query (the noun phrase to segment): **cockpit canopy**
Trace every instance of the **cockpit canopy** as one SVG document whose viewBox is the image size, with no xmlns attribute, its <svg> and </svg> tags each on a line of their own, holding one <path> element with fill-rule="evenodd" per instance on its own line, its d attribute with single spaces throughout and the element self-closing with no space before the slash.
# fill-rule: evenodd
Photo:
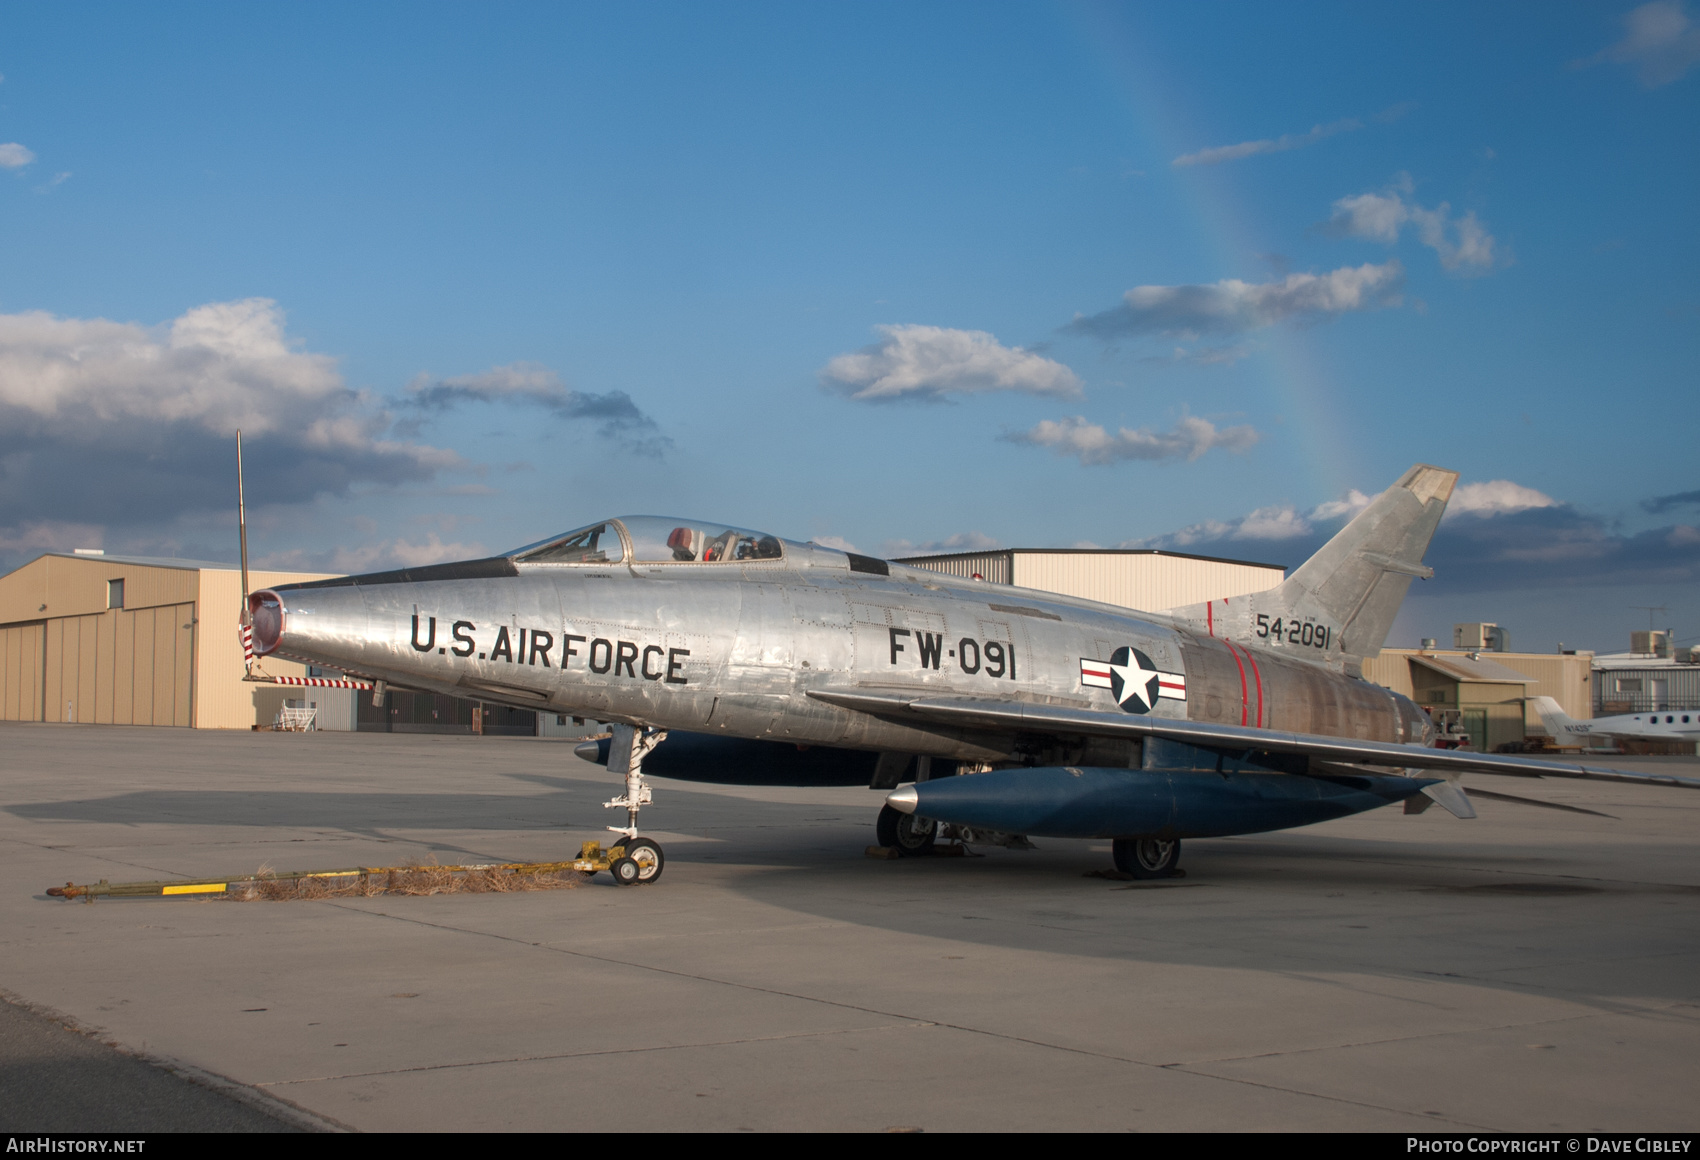
<svg viewBox="0 0 1700 1160">
<path fill-rule="evenodd" d="M 784 550 L 776 536 L 709 522 L 649 516 L 637 516 L 608 520 L 520 548 L 509 554 L 518 563 L 545 564 L 691 563 L 714 564 L 783 559 Z"/>
</svg>

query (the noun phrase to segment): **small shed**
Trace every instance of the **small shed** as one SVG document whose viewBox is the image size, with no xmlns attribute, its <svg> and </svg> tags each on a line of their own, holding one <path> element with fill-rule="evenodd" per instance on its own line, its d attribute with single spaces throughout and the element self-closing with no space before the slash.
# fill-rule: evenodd
<svg viewBox="0 0 1700 1160">
<path fill-rule="evenodd" d="M 1419 652 L 1410 656 L 1413 699 L 1440 723 L 1455 713 L 1457 722 L 1477 750 L 1491 752 L 1502 743 L 1523 741 L 1526 734 L 1524 705 L 1530 685 L 1539 684 L 1527 675 L 1476 654 L 1440 655 Z"/>
</svg>

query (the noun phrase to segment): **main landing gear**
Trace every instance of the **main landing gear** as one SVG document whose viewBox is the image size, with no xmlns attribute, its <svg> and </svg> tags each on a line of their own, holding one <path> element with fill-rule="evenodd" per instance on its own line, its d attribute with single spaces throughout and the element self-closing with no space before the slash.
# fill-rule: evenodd
<svg viewBox="0 0 1700 1160">
<path fill-rule="evenodd" d="M 1136 879 L 1158 879 L 1176 876 L 1181 843 L 1179 839 L 1169 840 L 1141 838 L 1137 839 L 1115 839 L 1112 844 L 1112 855 L 1116 869 Z"/>
<path fill-rule="evenodd" d="M 642 773 L 642 760 L 667 737 L 666 731 L 615 723 L 611 728 L 608 770 L 624 776 L 625 793 L 605 803 L 605 808 L 624 808 L 627 812 L 627 826 L 606 828 L 623 837 L 603 856 L 599 843 L 586 843 L 581 860 L 592 862 L 590 872 L 606 868 L 617 885 L 645 884 L 657 880 L 662 873 L 665 859 L 658 842 L 637 835 L 636 819 L 641 806 L 652 802 L 652 792 Z"/>
<path fill-rule="evenodd" d="M 896 850 L 899 856 L 907 857 L 931 855 L 940 828 L 934 820 L 899 811 L 888 804 L 882 807 L 876 821 L 876 832 L 879 846 Z"/>
</svg>

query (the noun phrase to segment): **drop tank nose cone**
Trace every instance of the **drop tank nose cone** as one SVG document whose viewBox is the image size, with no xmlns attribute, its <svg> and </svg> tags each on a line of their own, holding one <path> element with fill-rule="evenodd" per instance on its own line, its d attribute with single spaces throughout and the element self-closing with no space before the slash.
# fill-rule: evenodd
<svg viewBox="0 0 1700 1160">
<path fill-rule="evenodd" d="M 885 803 L 904 814 L 912 814 L 918 806 L 918 795 L 914 786 L 910 785 L 901 787 L 889 794 Z"/>
</svg>

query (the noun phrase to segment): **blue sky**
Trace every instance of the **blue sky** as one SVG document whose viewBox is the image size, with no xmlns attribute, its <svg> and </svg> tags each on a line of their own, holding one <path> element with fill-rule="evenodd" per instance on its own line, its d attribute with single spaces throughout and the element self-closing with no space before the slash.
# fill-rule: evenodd
<svg viewBox="0 0 1700 1160">
<path fill-rule="evenodd" d="M 1662 0 L 1639 6 L 1132 4 L 7 6 L 0 28 L 0 567 L 74 545 L 228 559 L 234 550 L 230 432 L 247 431 L 255 557 L 288 566 L 359 569 L 493 552 L 616 512 L 696 515 L 886 554 L 932 545 L 1150 545 L 1292 564 L 1416 460 L 1457 468 L 1465 483 L 1394 642 L 1481 618 L 1510 625 L 1516 646 L 1621 648 L 1654 604 L 1681 638 L 1700 637 L 1700 472 L 1694 462 L 1700 295 L 1694 194 L 1700 181 L 1700 10 Z"/>
</svg>

